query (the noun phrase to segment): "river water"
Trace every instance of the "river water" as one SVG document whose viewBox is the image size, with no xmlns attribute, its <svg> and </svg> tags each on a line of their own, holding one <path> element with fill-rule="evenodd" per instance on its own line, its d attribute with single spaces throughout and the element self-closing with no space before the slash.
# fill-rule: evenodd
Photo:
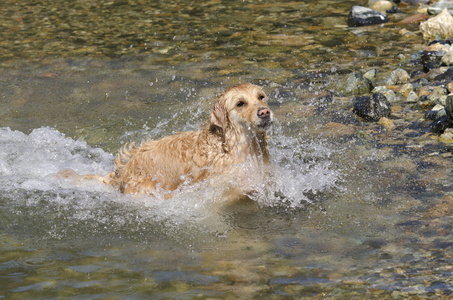
<svg viewBox="0 0 453 300">
<path fill-rule="evenodd" d="M 416 25 L 404 25 L 397 22 L 417 12 L 415 7 L 404 7 L 383 26 L 352 28 L 345 23 L 350 9 L 357 1 L 207 1 L 203 2 L 123 0 L 80 1 L 6 0 L 0 4 L 0 61 L 0 298 L 11 299 L 239 299 L 289 299 L 306 297 L 316 299 L 378 299 L 407 297 L 434 298 L 449 297 L 453 287 L 451 215 L 453 202 L 451 192 L 452 148 L 428 132 L 422 120 L 423 113 L 401 103 L 392 118 L 398 126 L 389 132 L 376 123 L 363 123 L 351 114 L 352 97 L 338 95 L 331 85 L 352 71 L 378 70 L 377 78 L 402 65 L 403 60 L 424 46 Z M 275 171 L 274 182 L 243 202 L 228 205 L 217 187 L 187 186 L 173 198 L 125 196 L 106 186 L 90 183 L 78 185 L 53 178 L 52 174 L 68 167 L 81 173 L 104 174 L 111 172 L 114 154 L 125 143 L 196 129 L 206 119 L 215 99 L 226 87 L 248 81 L 262 86 L 270 97 L 270 106 L 277 119 L 270 133 L 270 150 Z M 405 64 L 408 72 L 422 68 L 416 64 Z"/>
</svg>

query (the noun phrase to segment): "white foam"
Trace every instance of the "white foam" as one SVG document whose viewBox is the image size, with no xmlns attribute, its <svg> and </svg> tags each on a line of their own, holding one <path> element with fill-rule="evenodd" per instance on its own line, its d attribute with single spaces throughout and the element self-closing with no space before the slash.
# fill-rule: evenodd
<svg viewBox="0 0 453 300">
<path fill-rule="evenodd" d="M 64 180 L 56 180 L 50 175 L 63 169 L 70 168 L 81 174 L 106 174 L 113 169 L 113 155 L 98 148 L 92 147 L 83 141 L 70 138 L 52 128 L 45 127 L 33 130 L 29 135 L 6 128 L 0 128 L 0 193 L 9 195 L 5 198 L 12 205 L 22 203 L 33 209 L 39 206 L 42 214 L 61 209 L 67 220 L 96 222 L 96 226 L 117 228 L 133 221 L 136 226 L 140 226 L 141 222 L 165 222 L 166 226 L 174 228 L 184 224 L 195 224 L 206 227 L 211 231 L 221 233 L 228 230 L 228 226 L 222 223 L 212 208 L 216 203 L 224 201 L 222 189 L 209 184 L 186 185 L 176 192 L 173 198 L 165 200 L 160 196 L 146 196 L 138 197 L 121 194 L 110 187 L 94 182 L 76 186 Z M 340 173 L 333 168 L 329 159 L 332 150 L 319 143 L 308 143 L 301 138 L 284 136 L 277 125 L 270 146 L 275 173 L 269 182 L 256 182 L 256 192 L 250 196 L 262 206 L 270 206 L 283 205 L 289 208 L 302 206 L 310 201 L 306 194 L 315 194 L 335 187 Z M 38 205 L 43 201 L 48 205 L 43 207 Z"/>
</svg>

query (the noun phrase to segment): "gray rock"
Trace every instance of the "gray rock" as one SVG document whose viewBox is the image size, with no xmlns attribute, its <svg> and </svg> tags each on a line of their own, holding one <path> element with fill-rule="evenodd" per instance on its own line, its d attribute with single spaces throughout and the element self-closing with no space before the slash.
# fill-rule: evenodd
<svg viewBox="0 0 453 300">
<path fill-rule="evenodd" d="M 446 113 L 449 118 L 453 119 L 453 94 L 449 94 L 446 99 Z"/>
<path fill-rule="evenodd" d="M 372 69 L 363 74 L 363 78 L 364 77 L 370 80 L 374 80 L 374 79 L 376 76 L 376 69 Z"/>
<path fill-rule="evenodd" d="M 437 104 L 430 110 L 425 113 L 425 118 L 429 120 L 437 120 L 446 116 L 447 114 L 445 107 L 439 104 Z"/>
<path fill-rule="evenodd" d="M 370 92 L 372 86 L 372 82 L 359 73 L 354 72 L 341 79 L 334 84 L 335 90 L 339 93 L 343 95 L 355 95 L 366 94 Z"/>
<path fill-rule="evenodd" d="M 429 0 L 406 0 L 403 2 L 410 4 L 410 5 L 415 6 L 421 4 L 427 4 L 431 1 Z"/>
<path fill-rule="evenodd" d="M 447 0 L 441 0 L 431 6 L 427 8 L 428 13 L 432 15 L 436 15 L 442 12 L 442 10 L 446 9 L 450 11 L 451 10 L 453 9 L 453 1 Z"/>
<path fill-rule="evenodd" d="M 451 68 L 450 68 L 442 74 L 438 75 L 434 78 L 434 80 L 444 82 L 449 82 L 453 81 L 453 67 Z"/>
<path fill-rule="evenodd" d="M 446 53 L 444 54 L 446 55 L 443 55 L 441 60 L 443 64 L 448 65 L 446 66 L 450 66 L 453 65 L 453 49 L 451 49 Z"/>
<path fill-rule="evenodd" d="M 391 112 L 391 105 L 383 94 L 379 93 L 375 93 L 370 96 L 366 96 L 356 97 L 354 100 L 354 107 L 353 112 L 357 115 L 362 118 L 366 121 L 376 122 L 383 117 L 389 117 Z"/>
<path fill-rule="evenodd" d="M 408 95 L 405 100 L 405 102 L 410 103 L 417 103 L 419 101 L 419 97 L 417 95 L 414 91 L 411 91 Z"/>
<path fill-rule="evenodd" d="M 390 76 L 389 77 L 386 82 L 387 85 L 392 85 L 399 84 L 407 82 L 410 78 L 410 76 L 407 71 L 404 70 L 399 68 L 391 72 Z"/>
<path fill-rule="evenodd" d="M 389 21 L 389 19 L 386 14 L 377 11 L 366 7 L 354 5 L 352 8 L 348 16 L 348 25 L 356 27 L 360 26 L 364 26 L 380 24 L 385 23 Z"/>
<path fill-rule="evenodd" d="M 372 91 L 372 93 L 380 93 L 384 95 L 390 103 L 396 103 L 398 100 L 398 98 L 393 90 L 386 88 L 388 87 L 382 86 L 376 86 Z"/>
<path fill-rule="evenodd" d="M 427 97 L 429 104 L 434 105 L 438 104 L 445 105 L 446 100 L 447 96 L 447 91 L 445 87 L 441 86 L 434 86 L 431 92 Z"/>
</svg>

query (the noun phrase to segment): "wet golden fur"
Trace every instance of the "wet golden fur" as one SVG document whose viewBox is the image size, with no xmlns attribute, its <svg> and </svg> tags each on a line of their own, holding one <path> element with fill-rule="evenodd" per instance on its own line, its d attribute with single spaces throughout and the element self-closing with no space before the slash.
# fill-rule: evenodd
<svg viewBox="0 0 453 300">
<path fill-rule="evenodd" d="M 173 191 L 183 184 L 188 183 L 194 183 L 202 180 L 227 176 L 235 176 L 238 170 L 242 168 L 241 164 L 249 160 L 256 166 L 268 165 L 270 161 L 266 138 L 266 131 L 272 122 L 272 113 L 267 105 L 267 97 L 260 87 L 250 84 L 241 85 L 227 89 L 216 102 L 211 112 L 208 124 L 195 132 L 186 132 L 156 140 L 147 141 L 136 147 L 132 144 L 124 147 L 115 158 L 115 171 L 103 178 L 93 177 L 119 188 L 121 192 L 131 194 L 151 194 L 158 190 Z M 259 176 L 256 174 L 248 174 L 248 176 Z"/>
</svg>

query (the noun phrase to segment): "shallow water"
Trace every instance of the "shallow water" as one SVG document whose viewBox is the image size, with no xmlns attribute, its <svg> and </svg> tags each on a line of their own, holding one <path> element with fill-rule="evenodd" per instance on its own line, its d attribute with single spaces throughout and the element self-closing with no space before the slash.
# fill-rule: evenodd
<svg viewBox="0 0 453 300">
<path fill-rule="evenodd" d="M 346 27 L 346 17 L 354 1 L 255 2 L 249 1 L 209 1 L 204 3 L 124 1 L 78 1 L 74 4 L 63 1 L 5 1 L 0 4 L 1 23 L 0 126 L 0 299 L 68 298 L 187 299 L 198 298 L 349 298 L 448 297 L 452 291 L 451 222 L 451 197 L 451 147 L 426 134 L 420 114 L 404 104 L 394 119 L 398 126 L 394 131 L 384 131 L 379 125 L 359 122 L 351 113 L 351 97 L 339 97 L 330 85 L 350 71 L 378 68 L 378 77 L 402 64 L 400 53 L 406 57 L 422 47 L 420 34 L 400 34 L 401 29 L 416 31 L 416 26 L 396 23 L 416 10 L 407 6 L 387 25 L 361 29 Z M 272 184 L 264 187 L 248 201 L 227 204 L 221 189 L 204 185 L 184 187 L 173 199 L 125 196 L 106 186 L 89 183 L 81 185 L 53 178 L 52 174 L 69 167 L 80 173 L 105 174 L 112 170 L 113 155 L 126 142 L 160 137 L 180 131 L 195 130 L 207 117 L 215 99 L 227 86 L 250 81 L 264 87 L 277 120 L 270 132 L 270 149 L 276 175 Z M 342 122 L 354 129 L 351 134 L 329 130 L 328 122 Z"/>
</svg>

